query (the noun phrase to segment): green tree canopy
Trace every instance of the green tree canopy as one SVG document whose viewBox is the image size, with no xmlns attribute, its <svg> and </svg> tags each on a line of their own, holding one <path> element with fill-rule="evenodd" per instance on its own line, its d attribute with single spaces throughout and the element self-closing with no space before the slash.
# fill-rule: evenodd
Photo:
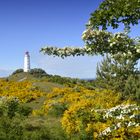
<svg viewBox="0 0 140 140">
<path fill-rule="evenodd" d="M 133 25 L 139 24 L 138 23 L 140 19 L 140 0 L 104 0 L 96 11 L 91 14 L 91 18 L 89 20 L 89 24 L 87 25 L 93 28 L 99 28 L 101 25 L 102 29 L 107 29 L 108 26 L 112 26 L 114 28 L 118 28 L 120 23 L 122 23 L 126 26 Z"/>
<path fill-rule="evenodd" d="M 47 73 L 45 72 L 46 71 L 40 68 L 33 68 L 35 69 L 31 69 L 29 73 L 33 75 L 34 75 L 34 76 L 39 78 L 40 76 L 40 78 L 47 75 Z"/>
</svg>

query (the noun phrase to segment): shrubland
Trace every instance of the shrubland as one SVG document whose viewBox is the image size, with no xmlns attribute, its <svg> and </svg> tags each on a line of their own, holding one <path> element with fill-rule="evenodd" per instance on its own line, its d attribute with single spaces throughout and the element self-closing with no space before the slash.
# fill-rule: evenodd
<svg viewBox="0 0 140 140">
<path fill-rule="evenodd" d="M 61 139 L 76 140 L 88 140 L 92 139 L 103 140 L 140 140 L 140 97 L 139 70 L 137 66 L 140 56 L 140 41 L 139 37 L 133 39 L 129 34 L 132 25 L 139 24 L 140 18 L 140 0 L 120 0 L 116 1 L 112 0 L 104 0 L 99 7 L 99 8 L 92 13 L 85 30 L 82 35 L 82 38 L 85 43 L 83 48 L 70 47 L 58 48 L 51 46 L 44 47 L 40 50 L 45 54 L 57 56 L 64 58 L 68 56 L 91 55 L 103 55 L 105 59 L 97 66 L 97 79 L 92 82 L 89 82 L 66 78 L 62 78 L 58 76 L 52 76 L 48 75 L 42 71 L 36 69 L 30 74 L 34 76 L 34 80 L 16 81 L 0 80 L 0 93 L 1 99 L 0 106 L 1 110 L 0 113 L 1 117 L 0 122 L 1 123 L 0 127 L 1 139 L 35 139 L 39 140 L 48 139 L 57 140 Z M 110 25 L 114 29 L 119 27 L 121 23 L 124 27 L 124 30 L 115 34 L 107 30 Z M 47 87 L 48 82 L 59 83 L 60 86 L 56 88 L 55 86 L 49 90 L 44 90 L 44 86 L 41 86 L 41 82 Z M 25 107 L 23 103 L 32 104 L 32 112 L 29 107 Z M 41 104 L 37 108 L 33 107 L 37 105 L 37 103 Z M 15 73 L 18 74 L 23 71 L 19 70 Z"/>
<path fill-rule="evenodd" d="M 140 116 L 139 118 L 140 110 L 139 105 L 137 101 L 133 99 L 133 95 L 128 98 L 122 98 L 122 93 L 113 89 L 106 88 L 100 87 L 95 86 L 96 80 L 94 82 L 92 86 L 92 82 L 87 82 L 92 88 L 87 87 L 80 84 L 71 84 L 71 86 L 66 84 L 61 87 L 55 87 L 55 85 L 49 93 L 47 91 L 35 86 L 36 82 L 35 80 L 16 81 L 3 80 L 0 81 L 0 92 L 1 100 L 0 104 L 1 112 L 1 135 L 3 139 L 28 139 L 60 139 L 76 140 L 87 139 L 118 139 L 138 139 L 140 136 L 139 130 L 140 122 Z M 40 84 L 47 80 L 43 77 L 38 79 L 37 84 L 40 80 Z M 7 126 L 8 130 L 3 128 Z M 47 88 L 47 81 L 46 86 Z"/>
<path fill-rule="evenodd" d="M 73 139 L 77 136 L 77 139 L 108 139 L 106 138 L 115 139 L 115 138 L 122 139 L 136 139 L 140 137 L 139 128 L 140 122 L 139 118 L 140 108 L 135 102 L 130 99 L 126 100 L 122 100 L 121 93 L 110 90 L 100 89 L 90 90 L 83 87 L 76 87 L 74 88 L 62 88 L 64 89 L 55 88 L 51 93 L 47 95 L 46 101 L 40 110 L 34 110 L 32 115 L 41 115 L 43 114 L 49 116 L 53 116 L 60 117 L 62 127 L 66 132 L 69 139 Z"/>
<path fill-rule="evenodd" d="M 29 81 L 16 82 L 12 81 L 0 80 L 0 96 L 9 97 L 17 97 L 20 101 L 26 103 L 24 102 L 29 102 L 38 98 L 39 97 L 43 96 L 43 92 L 40 91 L 37 87 L 33 86 L 33 83 Z"/>
</svg>

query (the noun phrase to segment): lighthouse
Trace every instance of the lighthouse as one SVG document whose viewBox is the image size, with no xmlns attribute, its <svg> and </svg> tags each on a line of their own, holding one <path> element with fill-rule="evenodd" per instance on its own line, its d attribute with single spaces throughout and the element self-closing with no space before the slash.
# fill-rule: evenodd
<svg viewBox="0 0 140 140">
<path fill-rule="evenodd" d="M 24 61 L 24 72 L 29 72 L 30 70 L 30 57 L 29 52 L 25 52 Z"/>
</svg>

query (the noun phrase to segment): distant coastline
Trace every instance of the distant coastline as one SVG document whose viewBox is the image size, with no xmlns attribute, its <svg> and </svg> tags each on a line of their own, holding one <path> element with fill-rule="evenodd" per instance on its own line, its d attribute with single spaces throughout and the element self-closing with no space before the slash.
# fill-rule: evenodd
<svg viewBox="0 0 140 140">
<path fill-rule="evenodd" d="M 91 81 L 95 80 L 97 78 L 79 78 L 80 80 Z"/>
</svg>

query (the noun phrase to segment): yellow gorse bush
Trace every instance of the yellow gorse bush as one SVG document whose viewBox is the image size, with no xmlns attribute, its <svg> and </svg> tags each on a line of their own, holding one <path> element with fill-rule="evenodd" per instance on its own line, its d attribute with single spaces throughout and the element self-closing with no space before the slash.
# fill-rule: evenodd
<svg viewBox="0 0 140 140">
<path fill-rule="evenodd" d="M 53 108 L 53 106 L 58 104 L 63 106 L 63 105 L 67 106 L 67 110 L 64 112 L 62 120 L 62 125 L 68 134 L 73 133 L 80 131 L 81 120 L 76 119 L 75 114 L 77 114 L 77 112 L 81 112 L 85 111 L 86 113 L 91 112 L 91 110 L 93 107 L 98 109 L 103 108 L 109 108 L 114 106 L 120 103 L 120 97 L 119 93 L 117 94 L 110 90 L 90 90 L 82 87 L 78 87 L 76 88 L 65 88 L 61 89 L 59 88 L 55 88 L 49 95 L 48 93 L 47 99 L 44 104 L 43 108 L 46 114 L 47 112 Z M 109 99 L 112 98 L 112 101 Z M 89 122 L 90 124 L 90 121 Z"/>
<path fill-rule="evenodd" d="M 44 111 L 45 109 L 47 114 L 48 109 L 50 109 L 56 104 L 60 104 L 69 106 L 75 103 L 77 104 L 77 102 L 87 102 L 87 101 L 92 103 L 92 107 L 94 106 L 96 108 L 109 108 L 114 106 L 120 103 L 120 97 L 119 93 L 117 94 L 110 90 L 90 90 L 82 87 L 78 87 L 78 89 L 76 88 L 54 88 L 54 90 L 50 93 L 47 96 L 47 98 L 44 104 Z M 111 100 L 109 99 L 112 98 Z"/>
<path fill-rule="evenodd" d="M 43 92 L 42 92 L 33 86 L 32 82 L 24 81 L 20 82 L 10 81 L 0 80 L 0 96 L 13 97 L 18 97 L 18 99 L 22 102 L 28 102 L 34 100 L 43 95 Z"/>
<path fill-rule="evenodd" d="M 90 90 L 83 87 L 78 87 L 74 88 L 54 88 L 54 90 L 50 93 L 47 96 L 43 106 L 43 110 L 46 114 L 50 111 L 57 106 L 65 107 L 65 109 L 62 115 L 61 122 L 63 128 L 66 132 L 68 135 L 72 135 L 79 134 L 84 132 L 88 135 L 92 135 L 95 139 L 100 139 L 107 136 L 108 138 L 108 129 L 111 134 L 109 134 L 109 138 L 113 139 L 117 139 L 118 136 L 120 139 L 124 139 L 125 137 L 124 135 L 128 133 L 128 132 L 136 136 L 140 135 L 139 134 L 139 127 L 136 127 L 132 126 L 128 129 L 126 129 L 124 125 L 125 121 L 111 118 L 112 119 L 103 119 L 103 113 L 105 114 L 106 111 L 113 108 L 118 107 L 122 104 L 125 105 L 121 107 L 124 107 L 132 103 L 130 100 L 126 101 L 121 101 L 120 94 L 110 90 L 99 90 L 101 89 Z M 122 123 L 122 127 L 119 128 L 114 130 L 115 131 L 110 132 L 112 128 L 110 128 L 116 124 L 118 125 Z M 126 117 L 126 121 L 131 121 L 133 120 L 131 119 L 129 120 L 127 116 Z M 133 113 L 139 112 L 137 111 L 131 111 L 133 117 Z M 131 128 L 133 128 L 132 131 L 131 130 L 130 132 Z M 107 135 L 104 135 L 104 131 L 105 133 Z M 117 117 L 121 117 L 121 115 Z"/>
</svg>

